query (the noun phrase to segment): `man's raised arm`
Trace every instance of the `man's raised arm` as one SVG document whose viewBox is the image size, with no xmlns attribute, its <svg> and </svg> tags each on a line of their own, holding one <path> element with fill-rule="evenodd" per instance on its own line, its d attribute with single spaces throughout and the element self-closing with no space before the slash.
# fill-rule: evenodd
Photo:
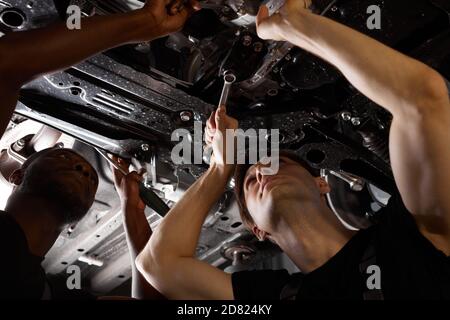
<svg viewBox="0 0 450 320">
<path fill-rule="evenodd" d="M 225 108 L 220 108 L 211 117 L 208 123 L 208 131 L 207 142 L 212 143 L 215 158 L 207 172 L 190 187 L 179 202 L 172 208 L 154 232 L 148 243 L 136 260 L 136 264 L 139 270 L 156 289 L 169 299 L 217 299 L 224 300 L 233 299 L 231 276 L 220 270 L 196 259 L 195 252 L 203 223 L 212 206 L 217 202 L 223 193 L 227 183 L 234 170 L 234 165 L 225 165 L 221 159 L 226 159 L 225 155 L 221 153 L 219 147 L 225 134 L 225 129 L 237 129 L 237 121 L 225 115 Z"/>
<path fill-rule="evenodd" d="M 444 80 L 436 71 L 422 63 L 404 55 L 356 31 L 329 19 L 312 13 L 306 9 L 308 0 L 288 0 L 277 14 L 269 17 L 267 7 L 261 7 L 257 20 L 257 31 L 261 38 L 288 41 L 326 60 L 338 68 L 356 89 L 394 115 L 390 136 L 390 156 L 395 179 L 405 205 L 414 216 L 420 230 L 436 247 L 450 254 L 450 198 L 447 193 L 450 188 L 450 106 L 447 89 Z"/>
<path fill-rule="evenodd" d="M 28 31 L 10 33 L 0 39 L 0 136 L 6 128 L 16 104 L 19 89 L 25 83 L 41 75 L 66 68 L 102 51 L 124 44 L 151 40 L 181 29 L 184 23 L 192 10 L 192 6 L 185 6 L 183 10 L 171 13 L 171 9 L 166 7 L 169 1 L 161 0 L 151 0 L 141 9 L 128 13 L 82 19 L 81 30 L 69 30 L 63 22 L 45 28 Z"/>
</svg>

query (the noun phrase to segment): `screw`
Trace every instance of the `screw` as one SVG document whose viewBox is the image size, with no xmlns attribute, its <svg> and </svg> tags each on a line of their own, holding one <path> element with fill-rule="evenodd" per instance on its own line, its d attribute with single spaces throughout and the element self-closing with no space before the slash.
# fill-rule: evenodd
<svg viewBox="0 0 450 320">
<path fill-rule="evenodd" d="M 190 121 L 192 117 L 192 113 L 189 111 L 183 111 L 181 112 L 180 113 L 180 117 L 181 121 L 186 122 Z"/>
<path fill-rule="evenodd" d="M 350 121 L 352 118 L 351 113 L 347 111 L 345 111 L 341 113 L 341 118 L 345 121 Z"/>
<path fill-rule="evenodd" d="M 18 140 L 13 144 L 12 149 L 17 152 L 20 152 L 25 146 L 25 140 L 21 139 L 19 140 Z"/>
<path fill-rule="evenodd" d="M 351 119 L 351 123 L 355 126 L 359 126 L 361 123 L 361 119 L 357 117 L 355 117 Z"/>
<path fill-rule="evenodd" d="M 26 146 L 25 145 L 25 141 L 22 139 L 21 139 L 17 141 L 17 146 L 22 147 Z"/>
</svg>

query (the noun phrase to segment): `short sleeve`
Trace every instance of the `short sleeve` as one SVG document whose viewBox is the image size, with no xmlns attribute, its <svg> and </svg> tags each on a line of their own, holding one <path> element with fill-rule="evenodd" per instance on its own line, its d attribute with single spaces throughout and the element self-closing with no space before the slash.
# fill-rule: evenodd
<svg viewBox="0 0 450 320">
<path fill-rule="evenodd" d="M 259 270 L 257 271 L 247 271 L 237 272 L 232 274 L 232 282 L 233 292 L 235 300 L 280 300 L 280 294 L 284 286 L 288 283 L 290 276 L 287 270 Z"/>
<path fill-rule="evenodd" d="M 2 262 L 0 265 L 0 272 L 3 276 L 2 284 L 0 292 L 0 297 L 9 298 L 17 298 L 40 299 L 44 290 L 45 282 L 45 275 L 43 270 L 40 265 L 41 259 L 32 255 L 29 251 L 25 236 L 23 232 L 15 221 L 4 213 L 0 211 L 0 248 L 2 252 Z"/>
<path fill-rule="evenodd" d="M 381 218 L 376 228 L 377 239 L 376 244 L 377 260 L 381 269 L 381 278 L 383 293 L 386 299 L 435 299 L 450 298 L 450 270 L 449 258 L 441 251 L 436 248 L 419 230 L 413 216 L 405 207 L 399 194 L 392 197 L 380 217 Z"/>
</svg>

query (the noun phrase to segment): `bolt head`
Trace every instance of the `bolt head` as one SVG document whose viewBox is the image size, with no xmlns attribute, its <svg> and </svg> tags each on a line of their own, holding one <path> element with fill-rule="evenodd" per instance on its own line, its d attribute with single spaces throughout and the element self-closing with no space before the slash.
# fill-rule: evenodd
<svg viewBox="0 0 450 320">
<path fill-rule="evenodd" d="M 351 113 L 347 111 L 345 111 L 341 113 L 341 118 L 345 121 L 350 121 L 352 118 Z"/>
<path fill-rule="evenodd" d="M 355 117 L 351 119 L 351 123 L 355 126 L 359 126 L 361 123 L 361 119 L 356 117 Z"/>
<path fill-rule="evenodd" d="M 190 121 L 192 118 L 192 113 L 189 111 L 183 111 L 181 112 L 180 113 L 180 117 L 181 121 L 186 122 Z"/>
</svg>

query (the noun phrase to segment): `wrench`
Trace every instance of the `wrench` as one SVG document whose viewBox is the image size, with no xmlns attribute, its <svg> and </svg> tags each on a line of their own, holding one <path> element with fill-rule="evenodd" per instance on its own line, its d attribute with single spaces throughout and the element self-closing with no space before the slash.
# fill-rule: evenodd
<svg viewBox="0 0 450 320">
<path fill-rule="evenodd" d="M 236 80 L 236 76 L 235 75 L 231 73 L 228 73 L 224 75 L 224 84 L 221 96 L 219 102 L 218 106 L 226 106 L 228 99 L 231 86 Z"/>
</svg>

